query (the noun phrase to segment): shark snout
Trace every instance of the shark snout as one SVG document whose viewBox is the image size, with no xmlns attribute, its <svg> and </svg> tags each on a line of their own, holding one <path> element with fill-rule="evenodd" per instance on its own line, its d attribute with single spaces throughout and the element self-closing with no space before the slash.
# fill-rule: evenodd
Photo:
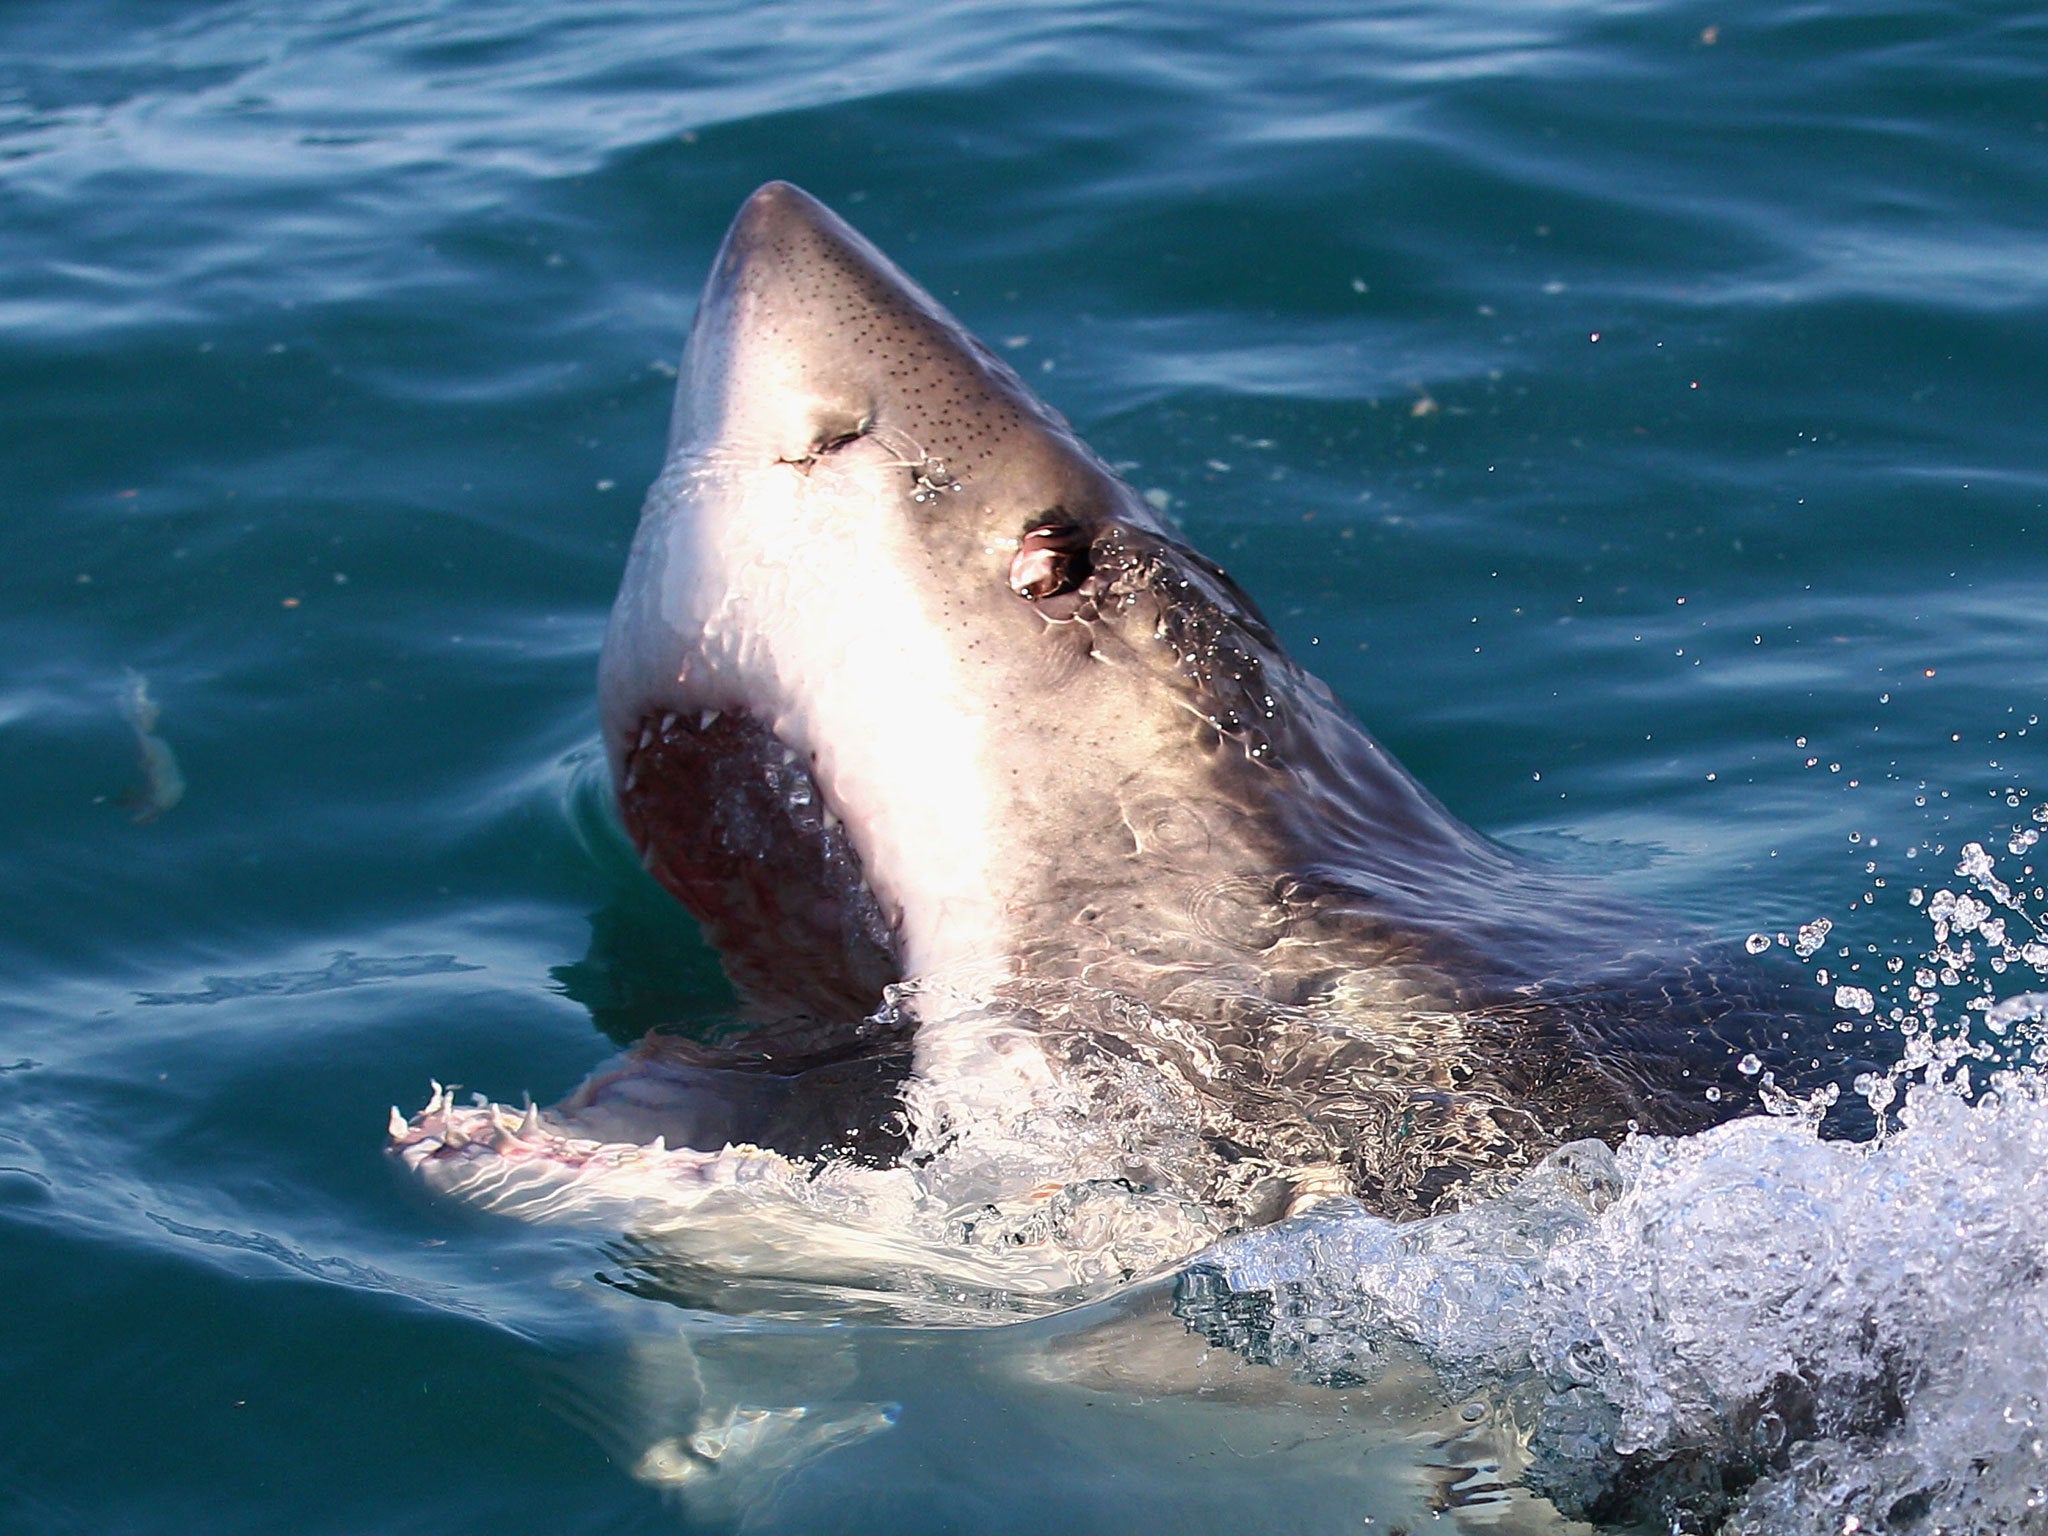
<svg viewBox="0 0 2048 1536">
<path fill-rule="evenodd" d="M 736 216 L 721 245 L 701 297 L 684 361 L 684 386 L 678 394 L 673 443 L 746 460 L 806 465 L 823 449 L 870 430 L 878 405 L 867 358 L 842 343 L 849 320 L 872 307 L 872 298 L 853 290 L 875 287 L 869 268 L 879 254 L 857 249 L 865 242 L 813 198 L 786 182 L 771 182 L 754 193 Z"/>
</svg>

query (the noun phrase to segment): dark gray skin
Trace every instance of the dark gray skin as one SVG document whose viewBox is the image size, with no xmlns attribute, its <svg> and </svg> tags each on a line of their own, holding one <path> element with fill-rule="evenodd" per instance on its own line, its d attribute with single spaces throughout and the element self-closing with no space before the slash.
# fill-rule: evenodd
<svg viewBox="0 0 2048 1536">
<path fill-rule="evenodd" d="M 667 462 L 634 544 L 602 658 L 602 723 L 624 823 L 651 871 L 697 915 L 769 1028 L 731 1062 L 788 1075 L 907 1051 L 912 1081 L 961 1126 L 1000 1109 L 1003 1082 L 974 1031 L 991 1018 L 1034 1043 L 1051 1080 L 1081 1084 L 1092 1115 L 1129 1117 L 1118 1177 L 1160 1184 L 1242 1222 L 1268 1219 L 1310 1194 L 1348 1190 L 1388 1215 L 1420 1214 L 1577 1136 L 1692 1130 L 1756 1105 L 1758 1079 L 1735 1064 L 1755 1051 L 1783 1086 L 1837 1080 L 1847 1067 L 1814 1049 L 1816 994 L 1726 955 L 1735 983 L 1711 981 L 1698 955 L 1593 884 L 1516 859 L 1458 822 L 1287 655 L 1253 604 L 1220 569 L 1182 542 L 1017 376 L 855 231 L 800 189 L 772 182 L 746 201 L 722 244 L 685 356 Z M 884 1119 L 896 1089 L 884 1071 L 863 1113 Z M 924 989 L 882 1008 L 884 986 L 907 978 Z M 820 1114 L 842 1125 L 854 1112 L 840 1092 Z"/>
</svg>

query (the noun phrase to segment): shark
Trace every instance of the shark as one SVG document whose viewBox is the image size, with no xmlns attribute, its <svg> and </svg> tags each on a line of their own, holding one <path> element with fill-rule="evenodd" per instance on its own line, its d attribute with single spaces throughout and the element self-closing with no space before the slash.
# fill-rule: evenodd
<svg viewBox="0 0 2048 1536">
<path fill-rule="evenodd" d="M 683 356 L 664 463 L 645 504 L 603 645 L 597 690 L 604 752 L 620 826 L 650 875 L 696 917 L 744 1000 L 749 1024 L 711 1041 L 657 1033 L 547 1109 L 435 1095 L 418 1115 L 391 1114 L 391 1150 L 431 1188 L 484 1209 L 626 1226 L 732 1271 L 863 1272 L 915 1248 L 926 1274 L 1054 1295 L 1158 1271 L 1219 1238 L 1343 1197 L 1393 1219 L 1427 1216 L 1489 1192 L 1572 1140 L 1695 1131 L 1758 1108 L 1801 1110 L 1854 1134 L 1848 1071 L 1812 984 L 1660 921 L 1599 880 L 1514 854 L 1453 816 L 1295 659 L 1247 593 L 1103 461 L 1016 372 L 854 228 L 801 188 L 771 181 L 744 201 L 717 251 Z"/>
</svg>

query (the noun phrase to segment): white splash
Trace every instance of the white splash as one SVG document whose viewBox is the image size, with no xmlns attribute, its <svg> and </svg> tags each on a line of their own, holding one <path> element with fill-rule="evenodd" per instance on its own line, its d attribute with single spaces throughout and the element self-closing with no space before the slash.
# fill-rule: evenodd
<svg viewBox="0 0 2048 1536">
<path fill-rule="evenodd" d="M 1871 1146 L 1821 1141 L 1803 1117 L 1748 1118 L 1689 1139 L 1634 1138 L 1616 1154 L 1593 1142 L 1562 1150 L 1503 1199 L 1405 1228 L 1339 1206 L 1224 1246 L 1212 1256 L 1233 1291 L 1273 1295 L 1272 1352 L 1328 1379 L 1371 1375 L 1374 1351 L 1391 1338 L 1419 1343 L 1454 1386 L 1499 1399 L 1533 1449 L 1530 1482 L 1582 1517 L 1656 1519 L 1669 1528 L 1840 1532 L 1851 1514 L 1867 1529 L 1998 1530 L 2041 1519 L 2048 1462 L 2048 1091 L 2030 1072 L 1969 1103 L 1949 1085 L 1915 1085 L 1902 1102 L 1899 1128 Z"/>
<path fill-rule="evenodd" d="M 1231 1292 L 1221 1323 L 1213 1297 L 1183 1309 L 1191 1324 L 1327 1380 L 1372 1380 L 1376 1359 L 1395 1344 L 1420 1345 L 1453 1389 L 1492 1398 L 1530 1449 L 1526 1483 L 1575 1517 L 1682 1532 L 1998 1532 L 2041 1528 L 2048 1516 L 2048 1029 L 2048 990 L 2009 991 L 2014 975 L 2048 973 L 2034 866 L 2006 869 L 1981 844 L 1966 844 L 1954 868 L 1963 887 L 1913 892 L 1934 932 L 1927 954 L 1871 963 L 1880 980 L 1839 985 L 1844 1030 L 1890 1024 L 1904 1044 L 1898 1066 L 1858 1082 L 1885 1129 L 1869 1144 L 1821 1141 L 1815 1117 L 1780 1093 L 1772 1116 L 1739 1120 L 1690 1138 L 1634 1137 L 1615 1152 L 1591 1141 L 1562 1149 L 1504 1197 L 1434 1220 L 1398 1227 L 1343 1204 L 1221 1246 L 1203 1261 Z M 1863 966 L 1818 918 L 1785 945 L 1804 958 Z M 2022 825 L 2005 844 L 2015 860 L 2030 856 L 2038 840 Z"/>
</svg>

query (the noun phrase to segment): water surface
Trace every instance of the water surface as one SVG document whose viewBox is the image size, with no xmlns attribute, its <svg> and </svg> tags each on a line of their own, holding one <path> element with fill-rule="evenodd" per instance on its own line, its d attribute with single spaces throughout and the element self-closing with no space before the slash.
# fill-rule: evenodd
<svg viewBox="0 0 2048 1536">
<path fill-rule="evenodd" d="M 553 1097 L 650 1025 L 713 1023 L 730 1005 L 714 961 L 611 830 L 596 759 L 592 676 L 604 614 L 660 443 L 695 291 L 731 210 L 762 179 L 789 176 L 841 209 L 1007 357 L 1259 598 L 1288 641 L 1459 816 L 1512 845 L 1584 868 L 1727 939 L 1830 917 L 1837 971 L 1919 956 L 1931 939 L 1907 892 L 1949 884 L 1966 842 L 1998 852 L 2048 791 L 2038 717 L 2047 699 L 2048 22 L 2016 4 L 854 6 L 23 3 L 0 23 L 0 406 L 11 426 L 0 616 L 0 874 L 8 894 L 0 1048 L 5 1524 L 32 1532 L 780 1529 L 1240 1529 L 1283 1512 L 1295 1529 L 1354 1529 L 1397 1478 L 1386 1453 L 1342 1427 L 1398 1399 L 1397 1386 L 1267 1385 L 1224 1348 L 1210 1397 L 1045 1386 L 1057 1338 L 1193 1339 L 1156 1296 L 1015 1334 L 848 1330 L 822 1363 L 734 1323 L 701 1368 L 671 1359 L 680 1307 L 633 1292 L 633 1258 L 592 1235 L 473 1222 L 419 1200 L 384 1164 L 383 1113 L 451 1070 L 500 1097 Z M 835 1449 L 749 1496 L 676 1501 L 628 1474 L 655 1397 L 775 1377 L 843 1413 Z M 2038 1340 L 2041 1316 L 1993 1263 L 1941 1327 Z M 2012 1143 L 1964 1125 L 1925 1145 L 1987 1148 L 1981 1212 L 2023 1214 Z M 2022 1353 L 2001 1382 L 2018 1414 L 2048 1367 Z M 1828 1204 L 1843 1234 L 1888 1218 Z M 1934 1505 L 1886 1504 L 1900 1530 Z"/>
</svg>

